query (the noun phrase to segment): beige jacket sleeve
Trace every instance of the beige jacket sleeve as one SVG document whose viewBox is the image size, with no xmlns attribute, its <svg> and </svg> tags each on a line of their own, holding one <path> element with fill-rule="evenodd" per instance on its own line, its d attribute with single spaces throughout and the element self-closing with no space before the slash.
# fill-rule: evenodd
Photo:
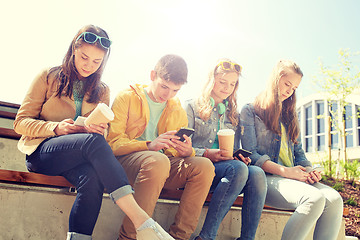
<svg viewBox="0 0 360 240">
<path fill-rule="evenodd" d="M 49 84 L 47 81 L 48 70 L 45 70 L 36 77 L 32 83 L 18 112 L 16 118 L 14 122 L 14 130 L 19 134 L 30 137 L 49 137 L 55 135 L 54 130 L 59 122 L 47 121 L 39 119 L 43 103 L 46 101 L 46 92 L 50 90 Z"/>
</svg>

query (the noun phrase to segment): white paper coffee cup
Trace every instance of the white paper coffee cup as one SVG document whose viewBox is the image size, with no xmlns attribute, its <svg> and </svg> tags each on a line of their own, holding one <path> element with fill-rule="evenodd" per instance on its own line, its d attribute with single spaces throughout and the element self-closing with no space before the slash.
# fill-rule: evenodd
<svg viewBox="0 0 360 240">
<path fill-rule="evenodd" d="M 98 125 L 102 123 L 107 123 L 113 120 L 114 118 L 114 114 L 110 107 L 109 107 L 104 103 L 99 103 L 95 109 L 93 111 L 86 119 L 84 122 L 86 126 L 91 125 L 89 124 L 94 124 Z"/>
</svg>

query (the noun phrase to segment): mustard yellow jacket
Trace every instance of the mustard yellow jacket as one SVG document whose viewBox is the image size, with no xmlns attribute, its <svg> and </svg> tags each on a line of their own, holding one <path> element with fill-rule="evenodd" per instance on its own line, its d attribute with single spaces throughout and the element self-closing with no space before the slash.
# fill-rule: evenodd
<svg viewBox="0 0 360 240">
<path fill-rule="evenodd" d="M 55 76 L 57 71 L 50 73 L 48 68 L 36 76 L 29 89 L 17 114 L 14 124 L 14 130 L 22 136 L 18 143 L 18 149 L 25 154 L 29 155 L 35 151 L 39 144 L 47 138 L 56 136 L 54 130 L 60 121 L 69 118 L 74 119 L 76 112 L 76 107 L 73 99 L 62 95 L 60 98 L 56 96 L 56 92 L 59 83 Z M 89 103 L 85 101 L 89 95 L 85 95 L 82 105 L 82 116 L 88 116 L 92 111 L 96 107 L 97 103 Z M 106 92 L 99 101 L 109 105 L 110 95 L 109 87 L 106 87 Z"/>
<path fill-rule="evenodd" d="M 146 141 L 139 141 L 135 139 L 140 137 L 144 132 L 149 121 L 150 114 L 148 105 L 144 91 L 145 85 L 137 85 L 132 86 L 128 89 L 122 91 L 118 94 L 113 103 L 112 109 L 115 114 L 115 119 L 110 124 L 107 140 L 115 155 L 118 156 L 140 151 L 148 150 L 147 143 Z M 188 123 L 187 115 L 180 102 L 177 98 L 168 99 L 165 109 L 163 111 L 158 123 L 158 134 L 161 134 L 171 130 L 177 130 L 183 127 L 187 127 Z M 171 148 L 165 151 L 166 155 L 175 157 L 179 156 L 178 152 L 175 149 Z M 193 150 L 192 156 L 196 155 L 194 150 Z"/>
</svg>

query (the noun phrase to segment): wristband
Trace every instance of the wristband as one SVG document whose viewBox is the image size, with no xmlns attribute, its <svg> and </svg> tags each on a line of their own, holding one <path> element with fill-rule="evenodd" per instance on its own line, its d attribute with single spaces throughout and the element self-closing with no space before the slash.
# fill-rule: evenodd
<svg viewBox="0 0 360 240">
<path fill-rule="evenodd" d="M 205 149 L 205 152 L 203 153 L 203 157 L 206 157 L 207 159 L 208 155 L 208 149 Z"/>
</svg>

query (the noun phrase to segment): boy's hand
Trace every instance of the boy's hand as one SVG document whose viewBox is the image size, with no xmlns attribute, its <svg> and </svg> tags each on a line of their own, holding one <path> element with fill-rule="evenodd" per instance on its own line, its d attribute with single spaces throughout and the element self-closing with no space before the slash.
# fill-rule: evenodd
<svg viewBox="0 0 360 240">
<path fill-rule="evenodd" d="M 179 155 L 182 157 L 189 157 L 192 153 L 193 152 L 191 138 L 185 135 L 182 136 L 186 139 L 185 140 L 184 142 L 177 140 L 180 138 L 176 136 L 174 136 L 178 138 L 174 138 L 171 140 L 174 144 L 175 143 L 174 149 L 178 151 Z"/>
<path fill-rule="evenodd" d="M 175 148 L 175 143 L 170 140 L 173 139 L 179 139 L 179 137 L 174 135 L 177 131 L 173 130 L 175 131 L 169 131 L 160 135 L 155 139 L 147 144 L 149 150 L 154 151 L 158 151 L 165 148 L 169 148 L 171 147 Z"/>
</svg>

